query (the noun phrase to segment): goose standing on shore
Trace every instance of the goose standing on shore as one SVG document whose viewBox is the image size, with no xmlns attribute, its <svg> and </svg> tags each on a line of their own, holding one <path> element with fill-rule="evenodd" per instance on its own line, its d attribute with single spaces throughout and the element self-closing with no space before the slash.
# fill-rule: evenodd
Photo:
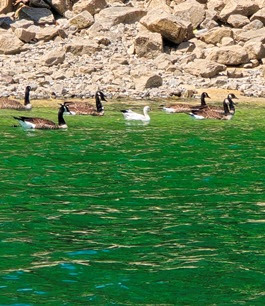
<svg viewBox="0 0 265 306">
<path fill-rule="evenodd" d="M 31 110 L 32 108 L 32 106 L 30 102 L 30 95 L 31 87 L 29 86 L 27 86 L 25 90 L 24 103 L 24 105 L 23 105 L 19 102 L 18 101 L 7 98 L 0 98 L 0 109 L 11 109 L 21 111 L 27 110 Z"/>
<path fill-rule="evenodd" d="M 163 111 L 164 111 L 167 113 L 188 113 L 192 111 L 193 110 L 199 110 L 207 107 L 207 105 L 205 99 L 206 98 L 210 98 L 208 94 L 205 92 L 204 91 L 201 95 L 200 100 L 201 98 L 201 104 L 199 105 L 187 104 L 181 103 L 183 104 L 178 104 L 167 107 L 163 107 Z"/>
<path fill-rule="evenodd" d="M 53 121 L 42 118 L 30 117 L 26 117 L 22 116 L 18 117 L 14 117 L 14 119 L 18 120 L 20 125 L 24 128 L 27 129 L 66 129 L 67 125 L 63 117 L 64 114 L 72 114 L 67 105 L 63 104 L 61 104 L 61 105 L 58 112 L 58 124 L 54 123 Z"/>
<path fill-rule="evenodd" d="M 136 113 L 129 109 L 127 110 L 121 110 L 121 111 L 123 114 L 125 120 L 132 120 L 145 122 L 149 122 L 150 120 L 150 116 L 148 114 L 149 110 L 150 112 L 150 108 L 149 106 L 145 106 L 143 109 L 143 114 Z"/>
<path fill-rule="evenodd" d="M 201 120 L 204 119 L 208 119 L 227 120 L 231 120 L 233 117 L 235 113 L 235 105 L 232 99 L 237 99 L 237 97 L 233 94 L 229 94 L 227 98 L 223 100 L 223 111 L 217 110 L 209 108 L 207 108 L 199 110 L 192 110 L 190 114 L 193 118 Z"/>
<path fill-rule="evenodd" d="M 97 91 L 95 95 L 96 107 L 96 108 L 90 104 L 86 102 L 65 102 L 69 108 L 69 109 L 73 114 L 80 115 L 86 115 L 99 116 L 103 116 L 104 114 L 104 106 L 102 105 L 102 101 L 103 101 L 107 102 L 106 97 L 102 91 Z"/>
</svg>

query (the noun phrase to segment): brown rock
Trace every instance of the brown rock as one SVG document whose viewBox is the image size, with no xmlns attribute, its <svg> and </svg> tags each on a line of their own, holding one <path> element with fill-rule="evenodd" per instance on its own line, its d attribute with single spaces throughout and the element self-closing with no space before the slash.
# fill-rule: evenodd
<svg viewBox="0 0 265 306">
<path fill-rule="evenodd" d="M 225 70 L 226 70 L 226 66 L 215 62 L 204 59 L 196 59 L 194 62 L 188 63 L 184 69 L 187 72 L 193 75 L 200 76 L 206 78 L 211 78 L 217 75 L 221 72 Z"/>
<path fill-rule="evenodd" d="M 136 78 L 134 80 L 136 90 L 142 91 L 143 90 L 149 88 L 153 88 L 162 86 L 163 82 L 162 77 L 154 73 L 149 72 L 149 73 L 146 74 Z"/>
<path fill-rule="evenodd" d="M 12 0 L 1 0 L 0 3 L 0 14 L 5 14 L 12 11 L 13 7 L 12 4 Z"/>
<path fill-rule="evenodd" d="M 41 59 L 41 63 L 44 63 L 44 65 L 49 66 L 51 66 L 61 64 L 64 62 L 65 58 L 65 51 L 61 49 L 56 50 L 52 51 L 47 54 Z"/>
<path fill-rule="evenodd" d="M 173 42 L 178 44 L 186 40 L 187 40 L 193 36 L 192 27 L 191 23 L 184 22 L 179 19 L 173 15 L 166 12 L 160 9 L 154 9 L 149 11 L 147 15 L 140 20 L 141 24 L 147 27 L 150 31 L 159 33 L 165 38 Z"/>
<path fill-rule="evenodd" d="M 94 15 L 107 6 L 107 4 L 105 0 L 80 0 L 74 4 L 73 8 L 73 12 L 76 14 L 78 14 L 84 11 L 88 11 L 91 15 Z"/>
<path fill-rule="evenodd" d="M 70 52 L 76 55 L 88 54 L 93 54 L 98 51 L 102 50 L 102 46 L 101 48 L 97 43 L 90 42 L 92 41 L 89 39 L 78 39 L 76 38 L 70 43 L 66 46 L 66 51 L 69 52 Z"/>
<path fill-rule="evenodd" d="M 142 27 L 134 41 L 134 49 L 136 54 L 140 57 L 142 57 L 153 58 L 160 54 L 163 50 L 163 43 L 161 34 L 148 31 L 145 27 Z"/>
<path fill-rule="evenodd" d="M 248 24 L 249 24 L 250 21 L 249 21 L 248 17 L 241 15 L 238 14 L 234 15 L 230 15 L 227 20 L 227 24 L 228 23 L 234 27 L 235 28 L 241 28 Z"/>
<path fill-rule="evenodd" d="M 75 26 L 79 29 L 82 29 L 87 28 L 93 24 L 94 23 L 94 19 L 92 15 L 87 11 L 84 11 L 70 19 L 69 22 L 70 24 Z"/>
<path fill-rule="evenodd" d="M 228 16 L 238 14 L 249 17 L 250 16 L 257 12 L 259 10 L 259 6 L 253 1 L 245 0 L 231 0 L 227 2 L 227 3 L 220 13 L 219 18 L 220 16 L 220 19 L 225 21 L 230 17 Z"/>
<path fill-rule="evenodd" d="M 31 41 L 35 38 L 36 34 L 35 32 L 32 32 L 26 29 L 20 28 L 16 28 L 14 32 L 17 37 L 22 41 L 26 43 L 27 43 Z"/>
<path fill-rule="evenodd" d="M 216 44 L 221 42 L 221 41 L 224 37 L 228 37 L 233 38 L 233 33 L 231 29 L 226 27 L 218 27 L 210 30 L 205 33 L 200 35 L 199 38 L 203 41 L 209 44 Z"/>
<path fill-rule="evenodd" d="M 249 41 L 245 43 L 244 47 L 248 54 L 250 60 L 251 59 L 261 59 L 265 57 L 265 49 L 264 45 L 260 42 L 254 41 Z"/>
<path fill-rule="evenodd" d="M 215 48 L 211 50 L 207 57 L 208 60 L 210 60 L 229 66 L 234 66 L 246 63 L 249 61 L 248 54 L 243 47 L 237 46 L 236 48 L 233 46 L 224 46 L 226 47 Z"/>
<path fill-rule="evenodd" d="M 184 2 L 174 7 L 174 15 L 180 19 L 180 20 L 184 20 L 187 22 L 191 23 L 194 29 L 198 27 L 203 21 L 205 17 L 205 11 L 204 6 L 198 3 L 198 2 L 194 0 L 191 0 Z"/>
<path fill-rule="evenodd" d="M 110 27 L 117 24 L 122 23 L 128 24 L 138 22 L 143 16 L 147 15 L 145 10 L 132 7 L 111 7 L 101 10 L 99 14 L 95 15 L 95 21 L 98 23 L 102 23 L 109 26 Z"/>
<path fill-rule="evenodd" d="M 265 23 L 265 7 L 264 7 L 261 9 L 253 15 L 252 16 L 250 19 L 251 21 L 256 20 L 260 20 L 264 25 Z"/>
<path fill-rule="evenodd" d="M 0 36 L 0 54 L 16 54 L 20 53 L 23 49 L 24 44 L 15 34 L 7 33 L 1 33 Z"/>
</svg>

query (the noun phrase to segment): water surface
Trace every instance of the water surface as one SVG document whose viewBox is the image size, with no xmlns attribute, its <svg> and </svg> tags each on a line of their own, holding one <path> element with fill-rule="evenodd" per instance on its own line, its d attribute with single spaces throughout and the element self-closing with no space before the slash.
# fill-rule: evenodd
<svg viewBox="0 0 265 306">
<path fill-rule="evenodd" d="M 264 120 L 265 110 L 261 107 L 250 110 L 245 107 L 239 109 L 232 121 L 194 121 L 185 114 L 169 115 L 153 110 L 150 125 L 127 125 L 118 111 L 121 107 L 117 104 L 109 108 L 104 117 L 66 116 L 69 128 L 65 131 L 26 131 L 11 126 L 16 123 L 12 118 L 14 112 L 0 110 L 0 171 L 1 175 L 0 222 L 0 305 L 17 305 L 60 304 L 64 305 L 95 304 L 112 304 L 123 305 L 134 304 L 225 305 L 242 304 L 261 305 L 265 304 L 264 277 L 265 200 L 264 188 L 265 156 Z M 33 110 L 30 116 L 40 116 L 56 120 L 56 110 L 42 108 Z"/>
</svg>

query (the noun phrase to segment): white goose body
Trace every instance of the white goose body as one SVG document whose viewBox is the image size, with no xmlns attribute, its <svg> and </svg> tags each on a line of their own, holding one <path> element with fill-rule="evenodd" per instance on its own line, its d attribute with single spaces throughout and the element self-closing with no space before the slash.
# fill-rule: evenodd
<svg viewBox="0 0 265 306">
<path fill-rule="evenodd" d="M 148 114 L 149 110 L 150 112 L 150 108 L 149 106 L 145 106 L 143 109 L 143 114 L 140 114 L 133 111 L 129 109 L 127 110 L 121 110 L 121 111 L 123 114 L 125 120 L 132 120 L 136 121 L 149 122 L 150 120 L 150 116 Z"/>
<path fill-rule="evenodd" d="M 163 107 L 163 109 L 161 109 L 167 113 L 174 113 L 177 111 L 173 108 L 169 107 Z"/>
</svg>

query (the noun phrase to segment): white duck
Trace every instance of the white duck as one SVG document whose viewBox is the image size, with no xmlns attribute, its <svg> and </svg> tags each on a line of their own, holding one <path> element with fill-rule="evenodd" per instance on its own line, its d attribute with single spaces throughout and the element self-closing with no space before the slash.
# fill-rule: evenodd
<svg viewBox="0 0 265 306">
<path fill-rule="evenodd" d="M 150 108 L 149 106 L 145 106 L 143 109 L 143 114 L 140 114 L 133 111 L 129 109 L 127 110 L 121 110 L 121 111 L 123 114 L 125 120 L 135 120 L 145 122 L 149 122 L 150 120 L 150 116 L 148 114 L 149 110 L 150 112 Z"/>
</svg>

